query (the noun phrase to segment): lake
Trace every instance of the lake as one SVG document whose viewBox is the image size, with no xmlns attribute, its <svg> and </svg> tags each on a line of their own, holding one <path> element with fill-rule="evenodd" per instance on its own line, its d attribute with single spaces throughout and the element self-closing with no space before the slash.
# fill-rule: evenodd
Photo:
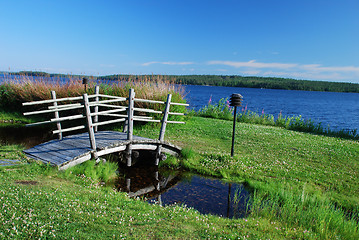
<svg viewBox="0 0 359 240">
<path fill-rule="evenodd" d="M 246 88 L 229 87 L 203 86 L 185 85 L 186 98 L 189 103 L 191 108 L 197 110 L 207 104 L 211 97 L 212 103 L 217 102 L 222 98 L 229 98 L 232 93 L 240 93 L 243 97 L 242 107 L 247 106 L 248 110 L 261 114 L 263 110 L 265 114 L 271 114 L 277 117 L 280 112 L 286 116 L 297 116 L 301 115 L 304 119 L 310 119 L 317 123 L 322 123 L 325 128 L 328 124 L 332 130 L 337 130 L 344 129 L 348 130 L 359 129 L 359 93 L 353 93 L 322 92 L 308 91 L 286 90 Z"/>
<path fill-rule="evenodd" d="M 245 88 L 208 86 L 184 85 L 187 100 L 190 104 L 190 108 L 197 110 L 206 105 L 211 97 L 212 102 L 217 102 L 222 98 L 229 98 L 232 93 L 240 93 L 243 97 L 243 107 L 247 107 L 248 110 L 259 113 L 271 114 L 277 117 L 280 112 L 285 116 L 297 116 L 301 115 L 304 119 L 310 119 L 317 123 L 322 123 L 323 127 L 329 126 L 333 130 L 338 130 L 343 129 L 348 130 L 359 129 L 359 93 L 316 92 L 312 91 L 283 90 L 269 89 Z M 66 82 L 67 78 L 41 78 L 51 81 L 57 81 Z M 16 76 L 8 76 L 0 73 L 0 83 L 5 79 L 11 78 L 16 79 Z M 36 80 L 38 77 L 29 77 L 30 80 Z"/>
</svg>

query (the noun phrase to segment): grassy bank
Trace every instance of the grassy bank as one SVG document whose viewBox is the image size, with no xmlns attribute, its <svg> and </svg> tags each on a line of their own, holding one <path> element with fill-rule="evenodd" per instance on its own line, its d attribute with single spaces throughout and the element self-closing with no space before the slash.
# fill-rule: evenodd
<svg viewBox="0 0 359 240">
<path fill-rule="evenodd" d="M 358 172 L 359 168 L 359 143 L 356 141 L 286 130 L 277 127 L 243 123 L 238 124 L 236 136 L 236 153 L 234 158 L 230 157 L 232 123 L 230 121 L 193 117 L 186 125 L 178 129 L 172 129 L 167 132 L 168 141 L 192 148 L 185 154 L 191 156 L 185 160 L 170 159 L 167 164 L 173 167 L 181 167 L 207 175 L 212 175 L 234 181 L 244 182 L 254 189 L 256 195 L 253 199 L 252 216 L 261 217 L 275 221 L 280 221 L 291 226 L 300 226 L 318 233 L 324 238 L 333 238 L 337 235 L 347 237 L 358 234 L 358 225 L 354 218 L 358 220 L 359 198 Z M 154 138 L 156 131 L 152 128 L 141 129 L 141 134 Z M 346 229 L 351 229 L 348 233 Z"/>
<path fill-rule="evenodd" d="M 232 133 L 232 121 L 198 118 L 193 116 L 186 125 L 168 129 L 166 134 L 168 141 L 182 146 L 191 148 L 192 155 L 189 159 L 181 161 L 177 160 L 178 164 L 203 174 L 212 175 L 239 181 L 245 181 L 254 183 L 271 183 L 282 187 L 289 183 L 291 187 L 299 189 L 305 188 L 327 196 L 339 204 L 351 208 L 359 207 L 359 187 L 358 181 L 359 157 L 359 143 L 356 141 L 286 130 L 282 128 L 243 123 L 238 123 L 236 132 L 235 151 L 234 158 L 229 157 Z M 155 137 L 158 130 L 145 125 L 139 132 L 143 136 Z"/>
<path fill-rule="evenodd" d="M 281 239 L 301 237 L 302 238 L 314 237 L 316 235 L 300 227 L 293 228 L 282 223 L 263 218 L 251 218 L 234 220 L 202 215 L 195 211 L 181 206 L 173 206 L 163 207 L 156 205 L 150 205 L 138 199 L 130 199 L 123 193 L 114 192 L 111 188 L 103 187 L 85 176 L 74 177 L 70 180 L 66 179 L 63 175 L 46 166 L 33 164 L 9 168 L 0 168 L 1 177 L 0 182 L 1 204 L 0 219 L 2 223 L 0 227 L 0 239 L 7 239 L 103 239 L 193 239 L 216 238 L 230 239 L 237 238 L 243 239 L 252 238 L 256 239 L 263 237 Z"/>
<path fill-rule="evenodd" d="M 173 168 L 182 168 L 205 175 L 215 176 L 230 181 L 243 182 L 252 189 L 253 193 L 248 210 L 250 214 L 246 219 L 225 219 L 213 216 L 205 216 L 183 206 L 172 206 L 164 207 L 148 204 L 137 199 L 129 199 L 125 193 L 119 193 L 99 183 L 111 176 L 113 165 L 94 167 L 92 163 L 64 172 L 60 172 L 48 166 L 34 163 L 21 165 L 0 167 L 0 222 L 0 238 L 25 239 L 29 238 L 72 239 L 124 238 L 131 239 L 201 239 L 205 238 L 276 239 L 359 239 L 359 185 L 358 181 L 359 159 L 359 144 L 357 140 L 331 137 L 315 131 L 308 133 L 293 131 L 276 124 L 258 125 L 266 122 L 255 122 L 257 117 L 238 123 L 236 132 L 235 153 L 234 159 L 230 157 L 232 126 L 230 111 L 221 110 L 217 114 L 228 115 L 228 120 L 198 117 L 192 114 L 187 117 L 185 125 L 168 125 L 165 139 L 184 148 L 182 159 L 170 158 L 160 164 Z M 12 145 L 0 145 L 0 159 L 20 159 L 26 164 L 27 160 L 21 151 L 24 147 Z M 157 138 L 159 133 L 159 125 L 137 125 L 134 130 L 134 134 L 146 137 Z M 3 114 L 4 118 L 19 117 L 15 114 Z M 265 116 L 258 116 L 260 121 L 265 121 Z M 206 113 L 213 113 L 217 109 L 212 109 Z"/>
<path fill-rule="evenodd" d="M 166 139 L 187 148 L 187 159 L 170 159 L 162 164 L 180 167 L 203 174 L 212 175 L 229 180 L 244 182 L 253 189 L 254 195 L 250 209 L 251 215 L 245 219 L 232 220 L 200 215 L 195 211 L 180 206 L 170 207 L 153 206 L 135 199 L 128 199 L 124 193 L 116 193 L 110 188 L 103 186 L 85 176 L 67 172 L 63 173 L 48 167 L 34 164 L 0 168 L 2 205 L 1 221 L 5 223 L 0 229 L 0 236 L 27 237 L 38 238 L 45 235 L 51 238 L 94 238 L 100 236 L 104 238 L 119 238 L 123 237 L 136 239 L 142 236 L 149 238 L 171 239 L 219 238 L 261 238 L 284 239 L 292 238 L 315 239 L 354 239 L 359 236 L 357 224 L 359 195 L 358 172 L 359 144 L 355 141 L 296 132 L 274 127 L 242 123 L 238 125 L 237 132 L 235 158 L 229 156 L 231 137 L 231 121 L 193 117 L 188 120 L 186 125 L 168 127 Z M 158 129 L 148 125 L 136 128 L 134 133 L 142 136 L 155 137 L 158 133 Z M 23 158 L 19 147 L 2 146 L 2 153 L 12 153 L 3 158 Z"/>
<path fill-rule="evenodd" d="M 332 130 L 329 126 L 325 127 L 320 123 L 316 123 L 310 119 L 304 119 L 300 116 L 284 116 L 280 113 L 276 116 L 262 112 L 261 114 L 247 110 L 247 107 L 238 107 L 237 122 L 256 124 L 279 127 L 295 131 L 306 132 L 323 135 L 350 139 L 359 140 L 359 135 L 357 129 L 345 130 L 346 129 L 336 130 Z M 229 105 L 228 99 L 222 99 L 217 103 L 208 102 L 210 103 L 205 106 L 198 111 L 191 111 L 190 113 L 191 115 L 209 118 L 213 118 L 227 120 L 233 120 L 233 116 L 234 108 Z"/>
</svg>

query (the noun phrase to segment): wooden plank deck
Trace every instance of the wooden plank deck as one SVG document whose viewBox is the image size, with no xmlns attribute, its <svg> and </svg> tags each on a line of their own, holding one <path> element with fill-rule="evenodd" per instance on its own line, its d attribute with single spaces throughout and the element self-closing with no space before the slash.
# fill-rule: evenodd
<svg viewBox="0 0 359 240">
<path fill-rule="evenodd" d="M 23 151 L 29 157 L 56 166 L 60 169 L 64 169 L 81 163 L 90 159 L 92 155 L 95 151 L 90 148 L 89 133 L 80 133 L 82 134 L 72 135 L 65 137 L 61 140 L 52 140 Z M 128 144 L 131 144 L 133 150 L 156 150 L 159 144 L 162 146 L 162 151 L 174 155 L 179 154 L 181 149 L 167 142 L 141 137 L 134 135 L 132 141 L 127 140 L 127 133 L 111 131 L 100 131 L 95 134 L 97 149 L 97 155 L 101 156 L 125 150 Z"/>
</svg>

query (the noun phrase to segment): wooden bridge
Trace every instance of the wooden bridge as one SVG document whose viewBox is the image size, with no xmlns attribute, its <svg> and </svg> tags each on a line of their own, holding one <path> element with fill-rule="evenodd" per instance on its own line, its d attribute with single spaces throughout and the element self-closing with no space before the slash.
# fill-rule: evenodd
<svg viewBox="0 0 359 240">
<path fill-rule="evenodd" d="M 156 165 L 158 165 L 159 161 L 165 159 L 164 152 L 175 156 L 180 154 L 181 148 L 164 141 L 164 136 L 167 123 L 185 123 L 180 121 L 168 121 L 168 115 L 185 115 L 182 113 L 170 112 L 170 105 L 188 106 L 188 104 L 171 102 L 171 94 L 167 95 L 167 102 L 135 98 L 135 93 L 133 89 L 129 89 L 129 98 L 100 94 L 99 87 L 96 86 L 94 95 L 89 95 L 85 94 L 79 97 L 57 98 L 54 91 L 51 92 L 52 99 L 47 100 L 23 103 L 23 106 L 29 106 L 47 104 L 42 110 L 29 112 L 25 112 L 24 115 L 46 114 L 54 114 L 54 118 L 46 121 L 29 124 L 26 126 L 32 126 L 41 124 L 56 123 L 58 128 L 52 132 L 58 135 L 58 139 L 43 143 L 23 151 L 26 155 L 34 159 L 57 166 L 60 170 L 76 165 L 93 158 L 99 161 L 99 157 L 105 155 L 113 153 L 122 153 L 123 159 L 127 166 L 132 166 L 134 160 L 138 158 L 141 151 L 152 151 Z M 133 121 L 158 122 L 162 123 L 158 139 L 150 139 L 133 135 Z M 98 127 L 119 122 L 124 122 L 124 128 L 123 132 L 108 131 L 98 131 Z M 160 111 L 148 108 L 141 108 L 135 107 L 135 102 L 142 102 L 152 104 L 161 104 L 165 105 L 164 110 Z M 142 113 L 163 114 L 162 120 L 157 120 L 147 116 L 141 115 L 135 115 L 135 112 Z M 78 126 L 63 128 L 62 121 L 82 122 Z M 80 129 L 87 129 L 87 133 L 82 133 L 63 137 L 63 133 L 82 130 Z M 103 122 L 99 121 L 99 116 L 105 116 L 106 118 Z M 127 102 L 127 105 L 119 105 L 120 102 Z M 84 114 L 77 114 L 82 109 Z M 127 114 L 117 114 L 120 112 L 127 112 Z"/>
</svg>

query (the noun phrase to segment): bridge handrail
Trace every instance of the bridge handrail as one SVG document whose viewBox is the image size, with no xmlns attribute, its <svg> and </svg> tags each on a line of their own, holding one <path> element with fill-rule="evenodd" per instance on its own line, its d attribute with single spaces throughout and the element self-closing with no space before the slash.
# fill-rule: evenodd
<svg viewBox="0 0 359 240">
<path fill-rule="evenodd" d="M 35 105 L 40 104 L 51 103 L 65 101 L 72 101 L 81 100 L 84 98 L 81 96 L 77 97 L 74 97 L 60 98 L 44 100 L 37 101 L 25 102 L 21 104 L 24 106 Z M 92 98 L 96 97 L 96 95 L 90 95 L 87 97 Z"/>
<path fill-rule="evenodd" d="M 95 132 L 98 131 L 96 127 L 119 122 L 125 122 L 124 131 L 127 132 L 128 140 L 132 141 L 133 125 L 133 121 L 158 122 L 162 123 L 160 133 L 159 140 L 164 141 L 164 135 L 167 123 L 183 124 L 186 122 L 178 121 L 167 121 L 168 115 L 174 115 L 181 116 L 185 115 L 184 113 L 172 112 L 169 111 L 171 105 L 188 106 L 188 104 L 171 102 L 171 94 L 168 94 L 167 101 L 161 101 L 135 98 L 135 93 L 133 89 L 130 89 L 128 98 L 108 95 L 99 93 L 99 88 L 97 85 L 95 89 L 95 94 L 89 95 L 85 94 L 82 96 L 75 97 L 57 98 L 55 91 L 51 91 L 52 99 L 38 101 L 26 102 L 21 105 L 28 106 L 46 104 L 53 104 L 46 107 L 48 109 L 22 113 L 26 116 L 47 113 L 54 113 L 55 117 L 45 121 L 27 124 L 26 126 L 34 126 L 42 124 L 55 123 L 57 124 L 57 130 L 53 130 L 53 134 L 58 134 L 60 141 L 62 138 L 62 133 L 83 129 L 87 127 L 90 139 L 91 148 L 96 152 Z M 165 104 L 165 107 L 164 111 L 155 110 L 150 108 L 146 108 L 134 107 L 134 102 L 144 102 L 158 104 Z M 87 118 L 86 124 L 63 129 L 61 126 L 61 122 L 81 119 Z M 135 112 L 144 112 L 158 114 L 163 114 L 162 120 L 158 120 L 151 117 L 134 115 Z M 59 115 L 60 112 L 80 109 L 84 108 L 84 113 L 61 117 Z M 115 117 L 115 119 L 98 122 L 98 116 L 102 116 Z M 128 101 L 128 106 L 112 105 L 115 103 L 122 102 L 124 101 Z M 110 110 L 99 111 L 99 107 L 113 108 Z M 127 111 L 127 115 L 115 114 L 115 113 Z M 72 101 L 68 104 L 59 104 L 67 101 Z M 73 103 L 73 101 L 82 101 L 79 103 Z M 159 145 L 158 153 L 162 150 Z M 100 98 L 108 98 L 105 100 L 100 100 Z M 90 111 L 92 107 L 94 111 Z M 94 99 L 91 101 L 88 99 Z"/>
</svg>

